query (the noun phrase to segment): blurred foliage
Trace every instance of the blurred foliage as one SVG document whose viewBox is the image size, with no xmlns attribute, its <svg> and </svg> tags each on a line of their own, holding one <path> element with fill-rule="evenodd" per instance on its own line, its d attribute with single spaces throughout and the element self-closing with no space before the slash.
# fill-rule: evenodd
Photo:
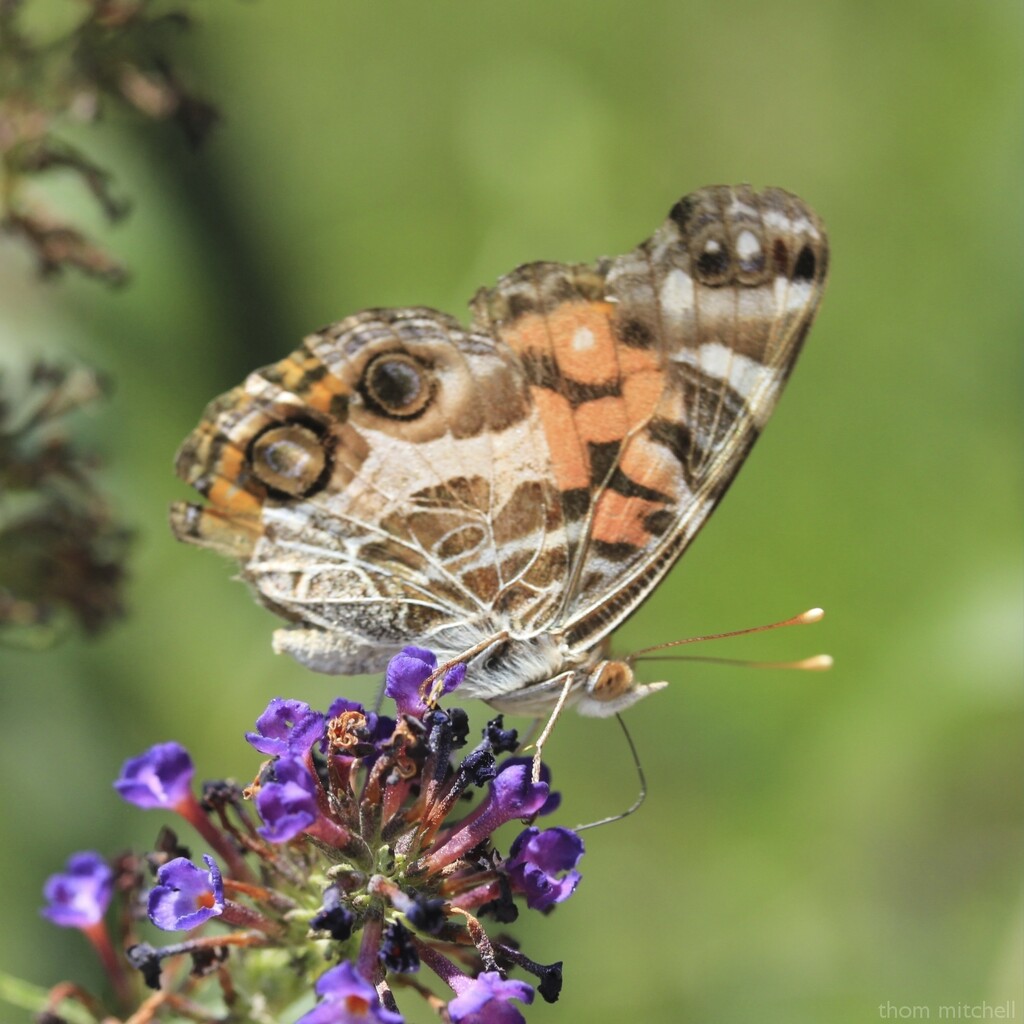
<svg viewBox="0 0 1024 1024">
<path fill-rule="evenodd" d="M 116 522 L 95 480 L 90 458 L 75 448 L 61 429 L 64 418 L 101 398 L 105 385 L 102 379 L 87 369 L 68 370 L 36 362 L 24 387 L 2 387 L 8 383 L 0 374 L 0 642 L 42 645 L 56 638 L 67 620 L 76 621 L 87 634 L 96 634 L 123 613 L 121 599 L 129 532 Z M 11 391 L 21 399 L 12 402 Z"/>
<path fill-rule="evenodd" d="M 124 282 L 127 269 L 100 245 L 34 194 L 41 179 L 59 170 L 75 176 L 91 194 L 108 220 L 115 221 L 126 213 L 129 205 L 113 193 L 113 175 L 59 133 L 71 122 L 92 122 L 104 112 L 104 105 L 131 109 L 149 119 L 174 119 L 191 143 L 199 144 L 217 116 L 212 107 L 185 89 L 169 62 L 170 34 L 188 26 L 188 15 L 157 0 L 83 0 L 77 5 L 83 12 L 64 30 L 30 32 L 23 24 L 42 4 L 22 0 L 1 0 L 0 5 L 0 228 L 21 240 L 35 254 L 41 273 L 51 274 L 70 267 L 113 284 Z"/>
<path fill-rule="evenodd" d="M 60 290 L 26 287 L 24 252 L 0 247 L 0 360 L 73 357 L 106 370 L 119 384 L 105 415 L 76 428 L 103 456 L 117 508 L 140 529 L 126 620 L 91 643 L 74 638 L 44 655 L 2 651 L 0 768 L 9 780 L 0 868 L 8 893 L 0 968 L 37 983 L 98 976 L 81 944 L 37 918 L 39 885 L 75 849 L 149 845 L 158 824 L 126 813 L 108 789 L 122 760 L 158 740 L 181 739 L 210 778 L 244 771 L 236 738 L 274 694 L 325 705 L 338 693 L 369 700 L 373 684 L 317 677 L 270 653 L 271 615 L 255 607 L 221 560 L 174 544 L 164 524 L 169 501 L 188 496 L 171 471 L 172 454 L 209 399 L 290 350 L 304 333 L 364 307 L 425 304 L 460 314 L 475 289 L 529 259 L 583 260 L 623 251 L 648 234 L 682 193 L 718 181 L 783 185 L 812 202 L 831 230 L 832 274 L 821 315 L 774 419 L 719 511 L 651 601 L 616 636 L 617 650 L 775 619 L 818 603 L 829 613 L 820 627 L 722 643 L 720 654 L 772 659 L 830 650 L 837 667 L 826 676 L 659 664 L 671 687 L 628 713 L 650 783 L 647 804 L 626 822 L 590 832 L 579 894 L 525 941 L 541 958 L 566 960 L 562 1001 L 530 1010 L 532 1021 L 865 1024 L 896 1008 L 1014 1000 L 1023 1018 L 1024 921 L 1020 907 L 1022 735 L 1021 436 L 1024 10 L 1019 0 L 868 2 L 525 0 L 519 3 L 395 0 L 379 4 L 310 0 L 305 4 L 207 5 L 187 56 L 191 77 L 225 114 L 223 126 L 195 156 L 139 118 L 107 118 L 71 135 L 138 200 L 116 237 L 134 284 L 113 294 L 70 278 Z M 635 797 L 636 781 L 615 725 L 566 717 L 547 746 L 570 824 L 616 812 Z M 91 203 L 57 170 L 50 184 L 66 218 L 87 223 Z"/>
</svg>

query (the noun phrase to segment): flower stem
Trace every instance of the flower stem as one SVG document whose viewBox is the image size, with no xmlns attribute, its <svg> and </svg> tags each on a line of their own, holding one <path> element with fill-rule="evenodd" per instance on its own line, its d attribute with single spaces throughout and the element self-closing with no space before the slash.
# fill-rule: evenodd
<svg viewBox="0 0 1024 1024">
<path fill-rule="evenodd" d="M 124 1007 L 130 1007 L 133 1002 L 134 993 L 121 957 L 115 950 L 110 940 L 109 934 L 103 920 L 81 929 L 95 949 L 109 978 L 119 1004 Z"/>
<path fill-rule="evenodd" d="M 189 822 L 192 826 L 222 858 L 229 868 L 229 872 L 234 878 L 245 881 L 254 882 L 255 878 L 252 872 L 233 843 L 218 829 L 212 823 L 193 794 L 191 792 L 174 807 L 175 811 Z"/>
</svg>

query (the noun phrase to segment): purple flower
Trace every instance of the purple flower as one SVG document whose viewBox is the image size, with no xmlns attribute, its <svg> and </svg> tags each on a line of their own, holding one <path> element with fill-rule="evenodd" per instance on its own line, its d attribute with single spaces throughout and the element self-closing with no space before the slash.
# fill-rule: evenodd
<svg viewBox="0 0 1024 1024">
<path fill-rule="evenodd" d="M 551 791 L 547 799 L 536 813 L 542 816 L 554 812 L 561 805 L 561 793 L 557 791 Z M 529 765 L 532 774 L 533 758 L 524 756 L 505 758 L 498 771 L 504 771 L 515 765 Z M 540 769 L 540 781 L 546 783 L 550 786 L 551 776 L 551 770 L 546 764 L 542 763 Z"/>
<path fill-rule="evenodd" d="M 447 1010 L 453 1024 L 524 1024 L 524 1017 L 509 1001 L 515 999 L 527 1004 L 533 1003 L 534 991 L 530 984 L 517 980 L 505 980 L 497 971 L 485 971 L 475 978 L 457 986 L 461 991 L 449 1002 Z"/>
<path fill-rule="evenodd" d="M 549 785 L 545 782 L 533 782 L 529 763 L 505 763 L 490 782 L 488 796 L 464 821 L 457 825 L 447 840 L 423 859 L 424 865 L 431 871 L 440 869 L 485 839 L 501 825 L 516 818 L 528 817 L 538 812 L 549 799 Z"/>
<path fill-rule="evenodd" d="M 41 910 L 42 915 L 61 927 L 87 928 L 100 923 L 111 901 L 114 873 L 106 861 L 98 853 L 87 851 L 74 854 L 68 859 L 64 872 L 51 875 L 44 885 L 43 893 L 49 904 Z"/>
<path fill-rule="evenodd" d="M 427 711 L 422 686 L 437 667 L 437 660 L 434 654 L 428 650 L 408 645 L 397 655 L 392 658 L 387 667 L 385 694 L 395 700 L 399 713 L 420 717 Z M 462 682 L 466 671 L 465 664 L 458 664 L 445 674 L 440 695 L 447 694 Z"/>
<path fill-rule="evenodd" d="M 295 1024 L 370 1024 L 404 1024 L 400 1014 L 385 1008 L 380 1002 L 376 989 L 358 973 L 352 964 L 346 961 L 327 971 L 316 981 L 315 989 L 322 1001 L 312 1010 L 300 1018 Z"/>
<path fill-rule="evenodd" d="M 175 741 L 155 745 L 143 753 L 126 761 L 114 786 L 123 799 L 140 807 L 148 809 L 177 809 L 180 804 L 191 799 L 191 782 L 194 772 L 193 764 L 187 750 Z"/>
<path fill-rule="evenodd" d="M 257 809 L 265 825 L 257 831 L 268 841 L 278 843 L 286 842 L 307 829 L 316 822 L 319 816 L 318 797 L 320 788 L 304 762 L 296 758 L 281 758 L 276 761 L 273 767 L 274 780 L 263 784 L 255 798 Z"/>
<path fill-rule="evenodd" d="M 583 842 L 575 832 L 567 828 L 557 827 L 542 831 L 530 826 L 522 832 L 513 843 L 505 866 L 513 891 L 523 894 L 529 907 L 536 910 L 545 910 L 566 899 L 575 891 L 582 875 L 575 869 L 584 851 Z M 567 872 L 564 877 L 558 878 L 559 872 Z"/>
<path fill-rule="evenodd" d="M 149 892 L 148 913 L 151 921 L 162 930 L 189 930 L 224 912 L 224 892 L 221 874 L 214 860 L 208 855 L 203 855 L 208 871 L 204 872 L 184 857 L 175 858 L 162 866 L 157 873 L 157 885 Z"/>
<path fill-rule="evenodd" d="M 346 712 L 356 712 L 360 714 L 366 715 L 367 713 L 363 705 L 356 701 L 352 701 L 338 696 L 331 704 L 327 713 L 327 718 L 330 719 L 336 718 Z"/>
<path fill-rule="evenodd" d="M 285 755 L 302 756 L 324 735 L 325 718 L 322 713 L 311 710 L 310 706 L 302 701 L 279 698 L 272 698 L 256 722 L 257 732 L 246 733 L 245 739 L 259 752 L 271 756 Z"/>
<path fill-rule="evenodd" d="M 327 718 L 334 719 L 346 712 L 357 712 L 365 717 L 366 740 L 376 748 L 384 741 L 390 739 L 393 733 L 395 725 L 395 720 L 372 711 L 367 711 L 361 703 L 338 697 L 334 700 L 328 709 Z"/>
</svg>

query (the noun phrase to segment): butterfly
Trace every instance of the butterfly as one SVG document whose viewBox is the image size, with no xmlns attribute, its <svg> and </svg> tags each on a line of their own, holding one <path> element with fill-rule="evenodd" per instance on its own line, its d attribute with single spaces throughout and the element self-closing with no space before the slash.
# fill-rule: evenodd
<svg viewBox="0 0 1024 1024">
<path fill-rule="evenodd" d="M 705 187 L 679 200 L 652 236 L 624 255 L 584 264 L 537 262 L 521 266 L 472 298 L 470 325 L 430 308 L 369 309 L 308 335 L 296 351 L 211 402 L 175 457 L 177 474 L 207 499 L 205 504 L 175 503 L 170 518 L 176 537 L 231 556 L 258 600 L 288 623 L 274 633 L 274 647 L 318 671 L 346 674 L 377 672 L 406 644 L 429 648 L 444 662 L 464 661 L 469 668 L 460 694 L 483 699 L 499 710 L 537 715 L 566 700 L 586 715 L 611 716 L 667 684 L 639 682 L 630 662 L 608 655 L 609 635 L 650 595 L 718 504 L 776 405 L 819 306 L 828 270 L 828 243 L 822 222 L 802 200 L 781 188 Z"/>
</svg>

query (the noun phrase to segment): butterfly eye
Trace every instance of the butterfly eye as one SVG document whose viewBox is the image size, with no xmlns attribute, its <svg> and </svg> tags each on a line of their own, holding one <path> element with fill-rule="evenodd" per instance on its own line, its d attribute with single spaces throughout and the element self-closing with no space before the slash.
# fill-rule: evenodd
<svg viewBox="0 0 1024 1024">
<path fill-rule="evenodd" d="M 364 371 L 360 389 L 369 406 L 375 411 L 399 419 L 412 419 L 422 414 L 430 403 L 434 393 L 434 383 L 427 368 L 413 357 L 403 353 L 387 353 L 377 357 L 370 362 Z"/>
<path fill-rule="evenodd" d="M 271 490 L 289 497 L 308 497 L 323 487 L 329 475 L 329 460 L 323 437 L 313 427 L 300 423 L 270 426 L 255 438 L 249 448 L 249 462 L 253 474 Z"/>
<path fill-rule="evenodd" d="M 598 701 L 608 701 L 616 699 L 634 688 L 635 684 L 633 670 L 627 663 L 620 661 L 601 661 L 588 678 L 586 688 L 589 696 Z"/>
</svg>

